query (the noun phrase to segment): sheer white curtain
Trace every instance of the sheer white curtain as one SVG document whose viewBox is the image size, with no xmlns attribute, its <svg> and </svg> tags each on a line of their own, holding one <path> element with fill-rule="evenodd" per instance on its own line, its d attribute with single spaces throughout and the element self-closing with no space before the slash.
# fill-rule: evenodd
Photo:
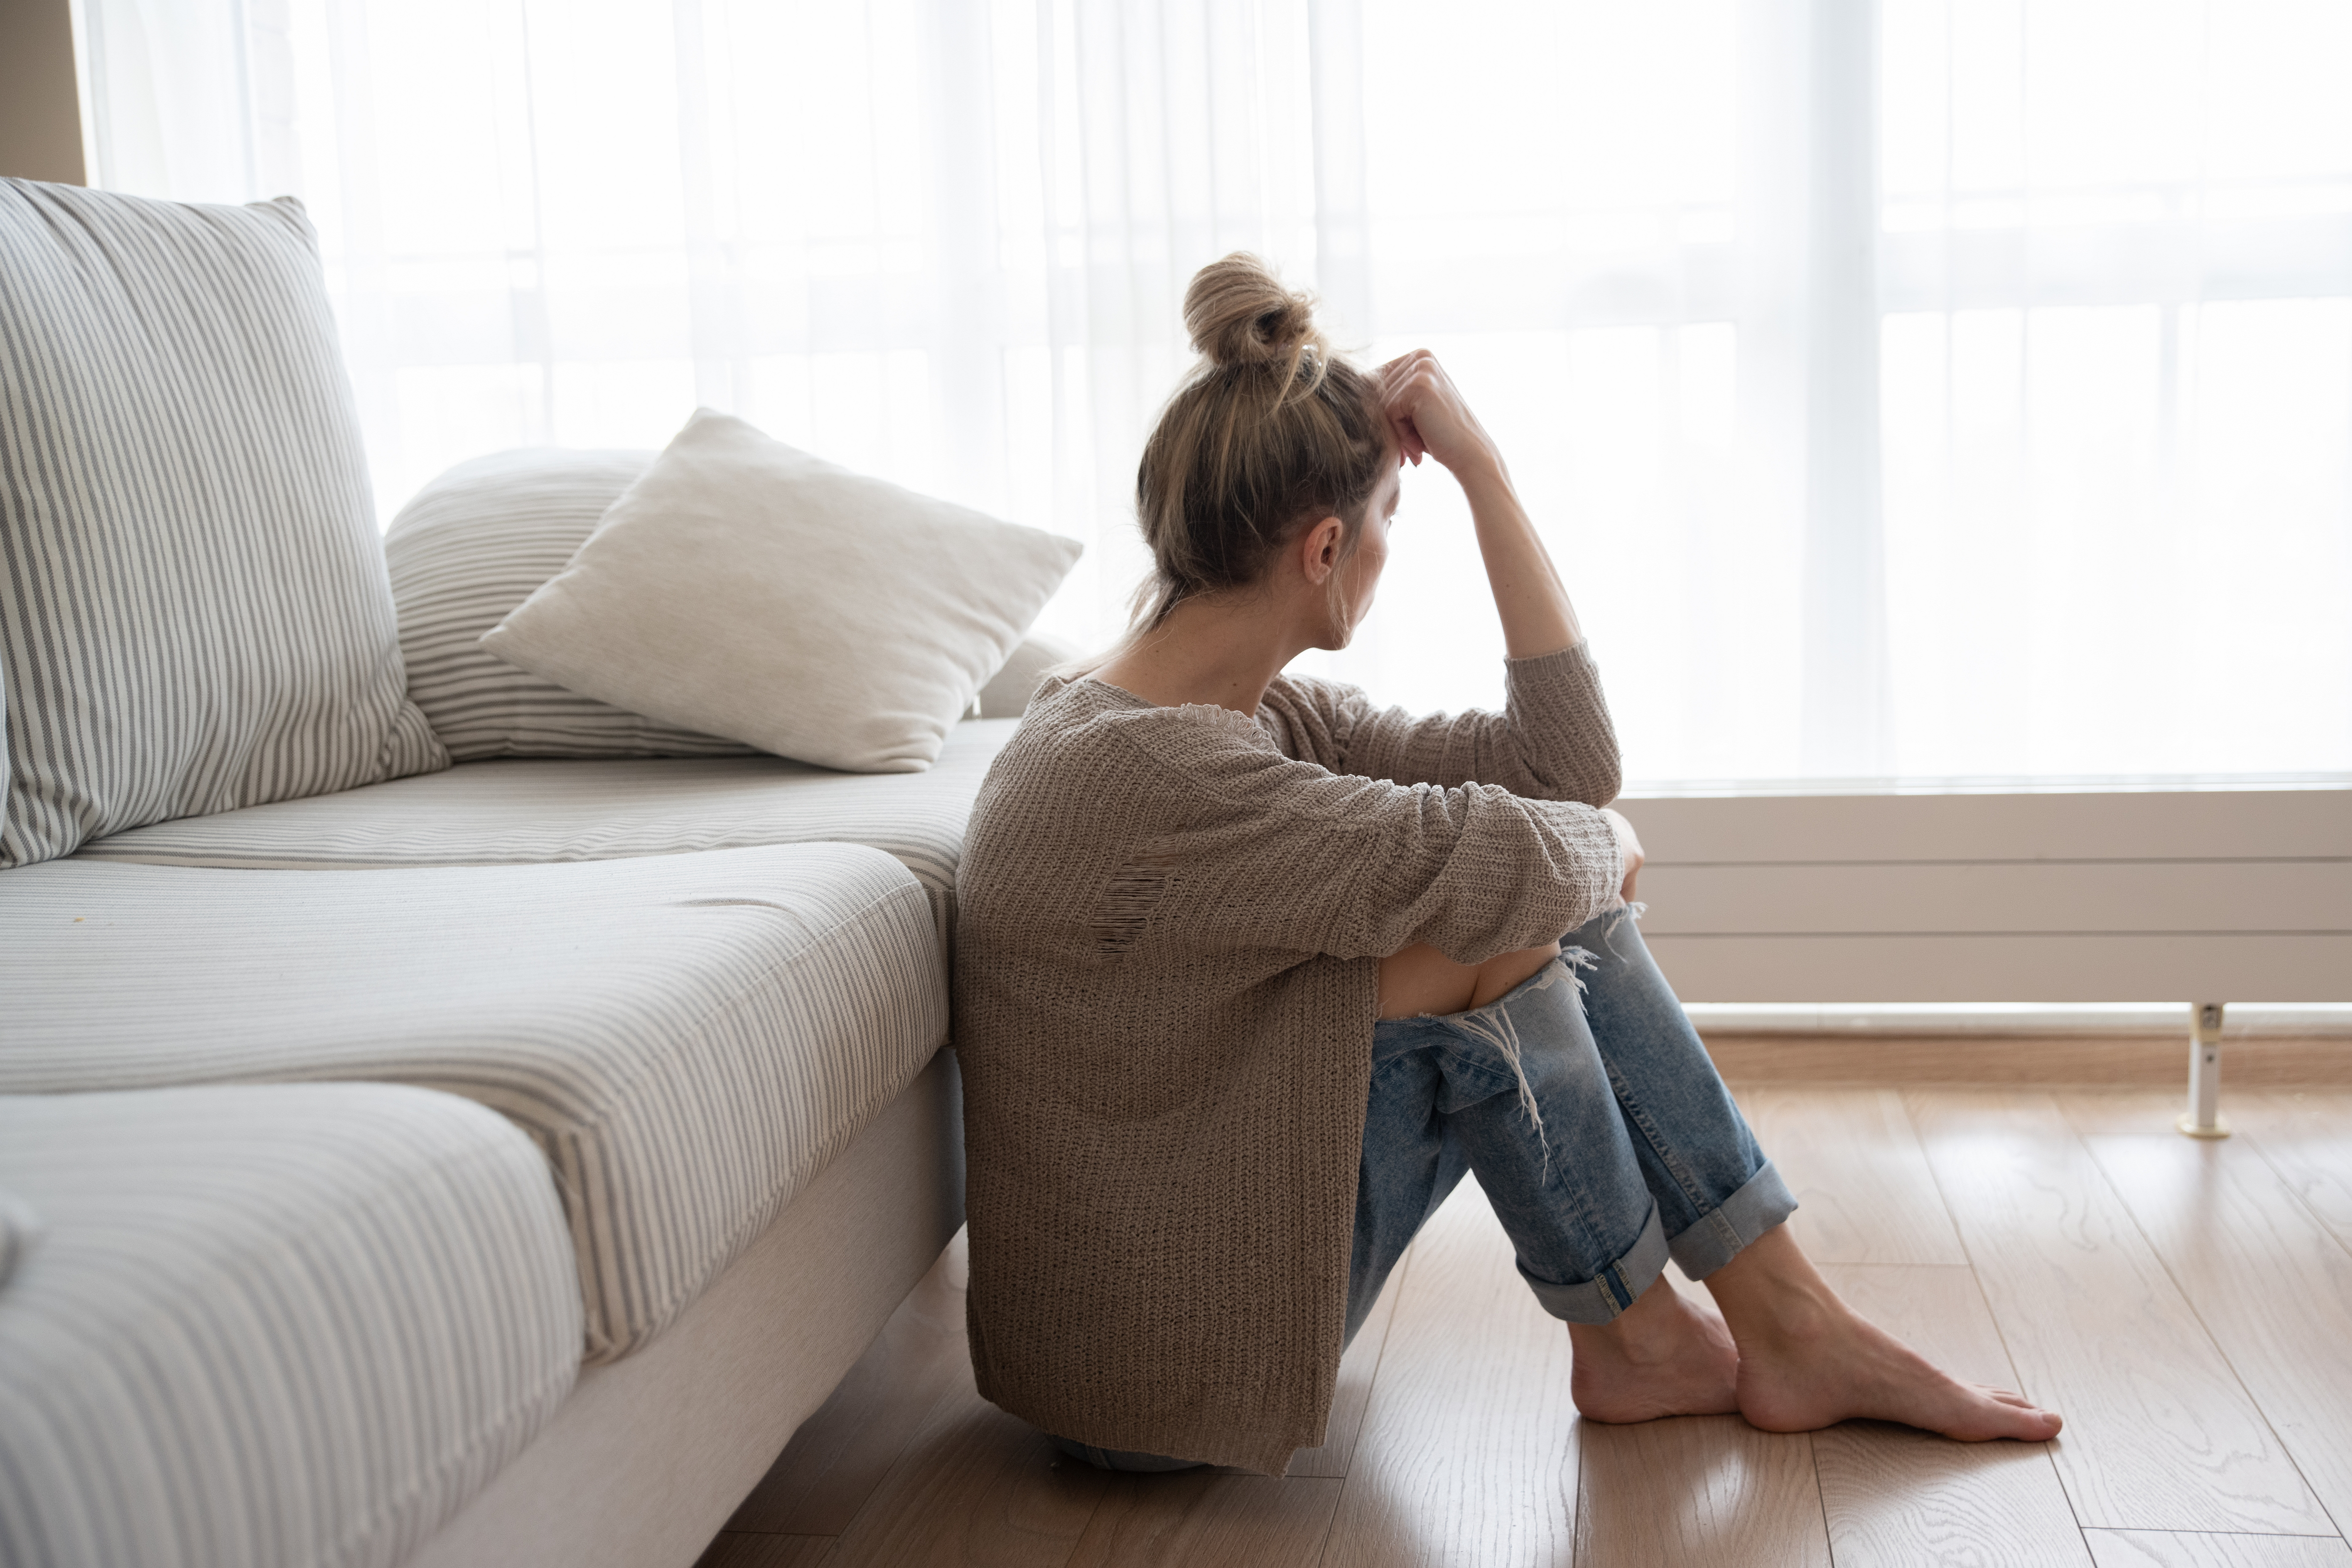
<svg viewBox="0 0 2352 1568">
<path fill-rule="evenodd" d="M 2352 12 L 2330 0 L 1694 0 L 1674 6 L 1337 0 L 83 0 L 98 181 L 186 200 L 300 194 L 322 229 L 385 512 L 449 461 L 516 443 L 657 446 L 702 402 L 844 462 L 1088 541 L 1088 558 L 1043 624 L 1081 643 L 1108 637 L 1139 571 L 1129 489 L 1143 433 L 1185 360 L 1176 305 L 1191 269 L 1230 248 L 1255 248 L 1322 293 L 1344 339 L 1376 355 L 1423 343 L 1441 353 L 1507 453 L 1596 639 L 1635 776 L 1648 781 L 2306 774 L 2352 771 Z M 1465 515 L 1442 474 L 1412 474 L 1382 602 L 1354 647 L 1319 664 L 1421 707 L 1493 700 L 1501 650 Z"/>
<path fill-rule="evenodd" d="M 2066 5 L 1887 0 L 1885 28 L 1881 297 L 1890 676 L 1900 699 L 1900 765 L 1920 773 L 2339 770 L 2352 764 L 2352 6 L 2262 0 L 2128 0 Z"/>
</svg>

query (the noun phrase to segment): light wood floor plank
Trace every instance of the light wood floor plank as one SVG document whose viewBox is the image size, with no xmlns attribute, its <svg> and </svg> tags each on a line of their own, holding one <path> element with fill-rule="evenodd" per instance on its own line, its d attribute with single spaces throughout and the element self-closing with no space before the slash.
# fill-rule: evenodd
<svg viewBox="0 0 2352 1568">
<path fill-rule="evenodd" d="M 1814 1454 L 1837 1568 L 1948 1564 L 1955 1568 L 2084 1568 L 2091 1561 L 2045 1445 L 1957 1443 L 1904 1427 L 1877 1423 L 1848 1423 L 1814 1435 Z M 1849 1304 L 1957 1376 L 2011 1388 L 2019 1382 L 1972 1271 L 1965 1268 L 1831 1265 L 1822 1272 Z"/>
<path fill-rule="evenodd" d="M 2352 1568 L 2352 1550 L 2340 1538 L 2209 1533 L 2205 1534 L 2095 1530 L 2085 1532 L 2097 1568 Z"/>
<path fill-rule="evenodd" d="M 1737 1093 L 1763 1148 L 1795 1193 L 1801 1206 L 1790 1222 L 1792 1233 L 1817 1263 L 1965 1265 L 1968 1261 L 1898 1092 L 1888 1089 L 1811 1089 L 1748 1085 Z"/>
<path fill-rule="evenodd" d="M 829 1537 L 737 1532 L 722 1531 L 698 1562 L 694 1568 L 817 1568 L 828 1563 L 836 1542 Z"/>
<path fill-rule="evenodd" d="M 2258 1147 L 2312 1212 L 2347 1247 L 2352 1247 L 2352 1093 L 2338 1089 L 2249 1093 L 2231 1091 L 2225 1094 L 2226 1118 Z"/>
<path fill-rule="evenodd" d="M 1510 1245 L 1473 1179 L 1465 1182 L 1417 1238 L 1323 1562 L 1327 1568 L 1387 1568 L 1395 1564 L 1458 1564 L 1477 1568 L 1566 1563 L 1572 1550 L 1576 1423 L 1569 1389 L 1570 1345 L 1565 1326 L 1541 1310 L 1515 1269 Z"/>
<path fill-rule="evenodd" d="M 2069 1095 L 2061 1103 L 2243 1384 L 2249 1389 L 2321 1503 L 2336 1521 L 2352 1520 L 2352 1258 L 2254 1148 L 2238 1139 L 2204 1141 L 2183 1138 L 2168 1124 L 2170 1099 L 2142 1095 Z"/>
<path fill-rule="evenodd" d="M 1823 1268 L 1855 1305 L 1963 1375 L 2022 1387 L 2069 1415 L 2069 1431 L 2047 1448 L 1953 1445 L 1892 1427 L 1855 1425 L 1805 1438 L 1764 1438 L 1728 1418 L 1612 1429 L 1573 1421 L 1566 1331 L 1534 1305 L 1474 1184 L 1432 1223 L 1343 1366 L 1328 1440 L 1280 1481 L 1230 1472 L 1114 1478 L 1057 1458 L 1045 1439 L 976 1398 L 962 1339 L 960 1257 L 924 1282 L 829 1405 L 805 1426 L 700 1568 L 801 1568 L 907 1563 L 1047 1568 L 1110 1563 L 1288 1563 L 1333 1564 L 1568 1563 L 1580 1536 L 1580 1568 L 1643 1561 L 1820 1563 L 1826 1542 L 1838 1568 L 1899 1563 L 2179 1568 L 2352 1568 L 2352 1553 L 2301 1485 L 2294 1458 L 2331 1501 L 2338 1462 L 2312 1445 L 2352 1454 L 2337 1416 L 2352 1333 L 2336 1258 L 2352 1240 L 2352 1092 L 2231 1092 L 2224 1110 L 2242 1134 L 2210 1151 L 2170 1134 L 2171 1092 L 2080 1104 L 2073 1094 L 1916 1091 L 1905 1101 L 1921 1138 L 1908 1155 L 1874 1092 L 1743 1090 L 1768 1149 L 1804 1193 L 1815 1255 L 1882 1259 Z M 1929 1170 L 1946 1236 L 1901 1234 L 1926 1211 L 1916 1171 Z M 1976 1266 L 1883 1260 L 1938 1255 L 1956 1237 Z M 2094 1527 L 2067 1542 L 2072 1510 L 2053 1463 Z M 2285 1315 L 2242 1310 L 2284 1300 Z"/>
<path fill-rule="evenodd" d="M 1240 1473 L 1199 1471 L 1157 1476 L 1127 1475 L 1116 1478 L 1069 1560 L 1069 1568 L 1292 1568 L 1316 1561 L 1333 1517 L 1343 1484 L 1339 1479 L 1276 1479 Z"/>
<path fill-rule="evenodd" d="M 2015 1091 L 1915 1090 L 1906 1100 L 2026 1394 L 2064 1415 L 2068 1427 L 2052 1449 L 2078 1521 L 2104 1528 L 2310 1533 L 2331 1529 L 2286 1454 L 2050 1096 Z"/>
<path fill-rule="evenodd" d="M 728 1524 L 728 1530 L 788 1535 L 836 1536 L 845 1530 L 940 1402 L 970 1379 L 963 1315 L 969 1257 L 964 1235 L 960 1231 L 940 1260 L 896 1310 L 870 1347 L 820 1409 L 805 1421 Z"/>
<path fill-rule="evenodd" d="M 1046 1436 L 981 1398 L 966 1376 L 965 1384 L 938 1408 L 843 1535 L 828 1568 L 895 1568 L 918 1563 L 932 1568 L 1064 1568 L 1110 1485 L 1107 1473 L 1061 1457 Z"/>
<path fill-rule="evenodd" d="M 1809 1435 L 1761 1433 L 1736 1415 L 1674 1418 L 1629 1426 L 1581 1424 L 1577 1563 L 1620 1568 L 1829 1568 L 1831 1557 Z"/>
<path fill-rule="evenodd" d="M 1349 1471 L 1375 1375 L 1411 1263 L 1411 1249 L 1391 1273 L 1380 1299 L 1344 1356 L 1337 1375 L 1333 1404 L 1327 1425 L 1325 1444 L 1318 1447 L 1296 1451 L 1285 1474 L 1291 1478 L 1344 1478 Z"/>
</svg>

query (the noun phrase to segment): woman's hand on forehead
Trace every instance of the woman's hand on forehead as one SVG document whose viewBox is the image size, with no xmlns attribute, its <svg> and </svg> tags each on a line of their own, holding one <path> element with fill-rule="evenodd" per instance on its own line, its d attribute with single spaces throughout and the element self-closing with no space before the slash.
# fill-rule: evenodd
<svg viewBox="0 0 2352 1568">
<path fill-rule="evenodd" d="M 1417 466 L 1427 450 L 1407 408 L 1401 408 L 1398 393 L 1402 373 L 1411 365 L 1424 359 L 1434 364 L 1434 358 L 1425 350 L 1419 350 L 1386 363 L 1378 371 L 1382 389 L 1383 411 L 1389 421 L 1398 447 L 1400 465 L 1409 462 Z"/>
<path fill-rule="evenodd" d="M 1425 453 L 1461 477 L 1466 464 L 1500 461 L 1498 451 L 1433 353 L 1424 349 L 1412 351 L 1379 367 L 1385 414 L 1396 435 L 1402 458 L 1417 465 Z"/>
</svg>

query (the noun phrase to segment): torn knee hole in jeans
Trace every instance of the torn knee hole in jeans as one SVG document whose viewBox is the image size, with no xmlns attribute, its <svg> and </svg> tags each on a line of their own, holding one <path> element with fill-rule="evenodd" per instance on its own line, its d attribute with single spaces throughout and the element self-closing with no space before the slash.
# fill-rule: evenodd
<svg viewBox="0 0 2352 1568">
<path fill-rule="evenodd" d="M 1549 1145 L 1540 1110 L 1525 1069 L 1521 1043 L 1508 1011 L 1500 1002 L 1460 1015 L 1453 1020 L 1461 1030 L 1494 1048 L 1507 1063 L 1515 1078 L 1520 1108 L 1528 1118 L 1538 1137 L 1541 1158 L 1539 1180 L 1548 1179 L 1549 1164 Z M 1548 989 L 1564 976 L 1573 984 L 1580 1006 L 1587 985 L 1580 971 L 1598 967 L 1598 958 L 1583 947 L 1562 947 L 1557 966 L 1548 965 L 1534 981 L 1514 994 L 1530 994 Z"/>
<path fill-rule="evenodd" d="M 1630 920 L 1637 923 L 1646 915 L 1646 902 L 1628 900 L 1600 917 L 1606 921 L 1601 932 L 1601 941 L 1609 949 L 1612 956 L 1622 959 L 1623 955 L 1615 948 L 1613 939 L 1617 931 L 1625 921 Z"/>
</svg>

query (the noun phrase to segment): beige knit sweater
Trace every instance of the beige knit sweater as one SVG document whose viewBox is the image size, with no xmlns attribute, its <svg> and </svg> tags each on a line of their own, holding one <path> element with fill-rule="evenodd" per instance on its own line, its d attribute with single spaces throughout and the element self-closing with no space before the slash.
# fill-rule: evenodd
<svg viewBox="0 0 2352 1568">
<path fill-rule="evenodd" d="M 993 766 L 977 799 L 959 877 L 955 1028 L 963 1074 L 969 1173 L 971 1346 L 980 1391 L 1009 1411 L 1051 1432 L 1098 1445 L 1281 1472 L 1294 1449 L 1321 1443 L 1339 1356 L 1380 958 L 1422 941 L 1466 963 L 1560 937 L 1616 901 L 1620 852 L 1597 807 L 1614 797 L 1618 752 L 1594 668 L 1582 647 L 1508 665 L 1507 710 L 1423 718 L 1373 707 L 1352 687 L 1287 676 L 1274 682 L 1255 722 L 1222 707 L 1159 707 L 1092 679 L 1047 685 Z"/>
</svg>

